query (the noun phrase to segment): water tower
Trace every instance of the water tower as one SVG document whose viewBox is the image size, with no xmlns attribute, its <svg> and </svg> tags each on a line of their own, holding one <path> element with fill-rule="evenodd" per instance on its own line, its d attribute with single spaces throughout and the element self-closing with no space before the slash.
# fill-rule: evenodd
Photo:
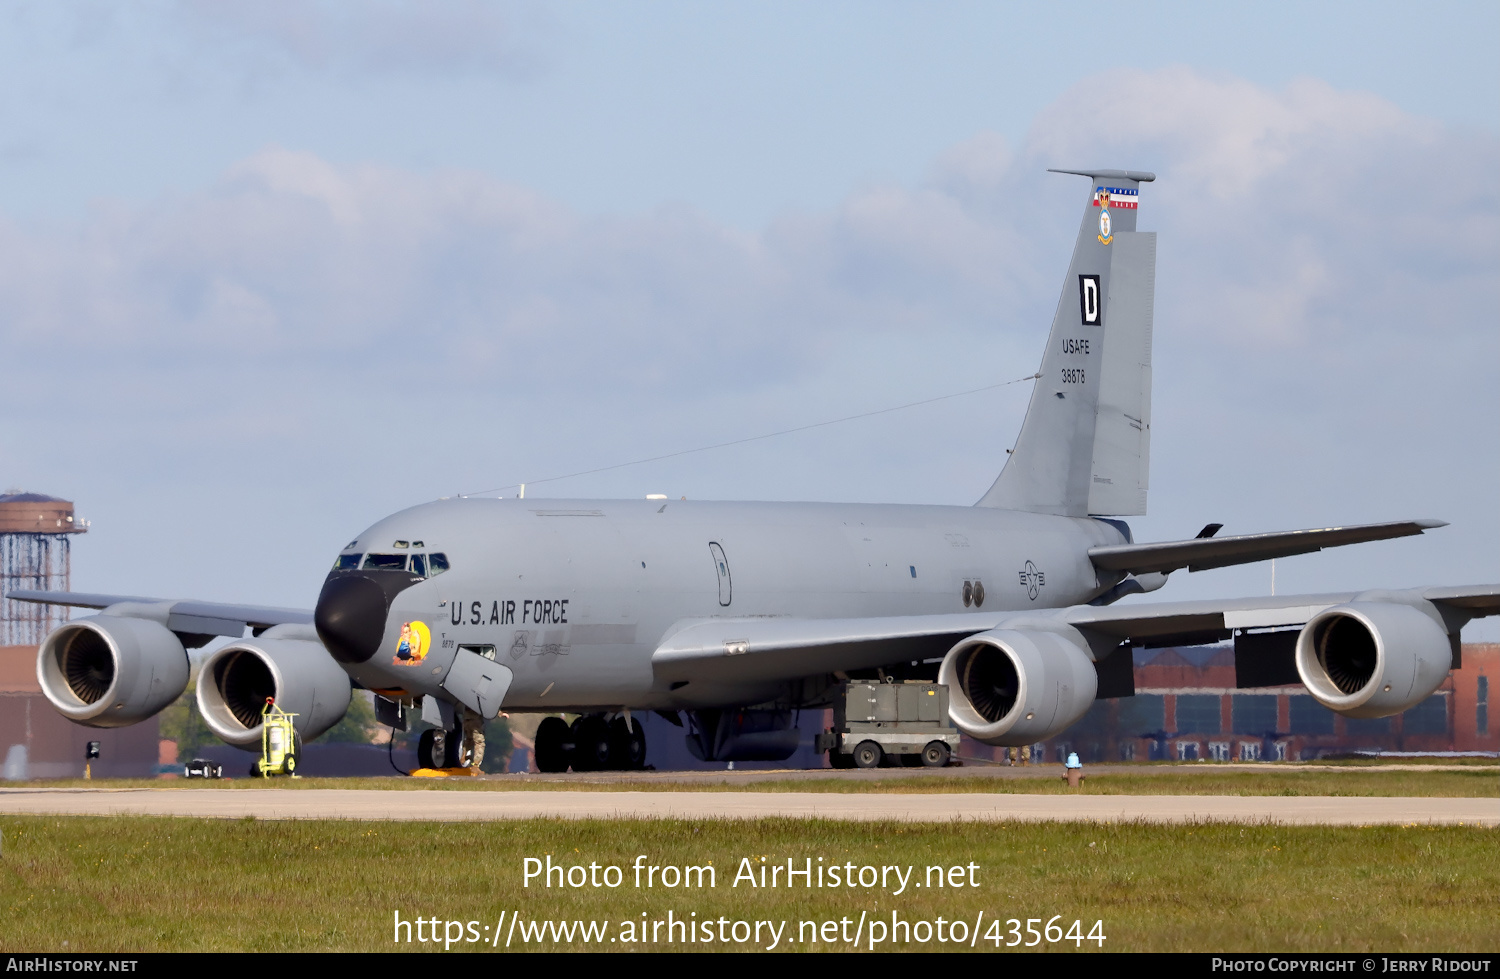
<svg viewBox="0 0 1500 979">
<path fill-rule="evenodd" d="M 45 495 L 12 490 L 0 496 L 0 594 L 16 590 L 46 590 L 65 591 L 70 589 L 70 535 L 86 532 L 88 522 L 75 518 L 73 502 Z M 66 620 L 69 611 L 64 607 L 18 602 L 5 599 L 0 610 L 0 646 L 39 645 L 49 631 Z"/>
</svg>

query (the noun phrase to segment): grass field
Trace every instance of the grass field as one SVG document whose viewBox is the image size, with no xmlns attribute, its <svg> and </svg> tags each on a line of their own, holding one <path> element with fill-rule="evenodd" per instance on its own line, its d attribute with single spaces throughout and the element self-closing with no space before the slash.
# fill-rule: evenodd
<svg viewBox="0 0 1500 979">
<path fill-rule="evenodd" d="M 808 772 L 780 778 L 775 773 L 727 772 L 640 774 L 627 777 L 580 775 L 535 777 L 501 776 L 482 779 L 460 778 L 299 779 L 202 781 L 198 780 L 72 780 L 29 783 L 41 787 L 125 787 L 236 790 L 253 790 L 271 785 L 281 788 L 373 788 L 401 790 L 505 791 L 519 789 L 714 791 L 1047 793 L 1072 793 L 1059 776 L 1060 765 L 1014 773 L 959 770 L 943 774 L 926 774 L 917 770 L 878 772 L 876 778 L 846 777 Z M 1082 791 L 1091 794 L 1159 795 L 1461 797 L 1500 797 L 1500 768 L 1457 765 L 1387 770 L 1352 766 L 1266 766 L 1248 769 L 1180 765 L 1176 766 L 1091 767 Z"/>
<path fill-rule="evenodd" d="M 850 950 L 857 920 L 927 922 L 929 940 L 887 941 L 876 948 L 968 948 L 935 940 L 935 922 L 961 920 L 981 950 L 1027 940 L 1025 919 L 1032 918 L 1043 948 L 1075 951 L 1076 941 L 1048 942 L 1042 932 L 1055 914 L 1058 928 L 1105 935 L 1104 950 L 1293 951 L 1495 951 L 1500 945 L 1500 831 L 1460 827 L 1320 828 L 1047 824 L 921 826 L 776 820 L 750 822 L 534 821 L 482 824 L 221 821 L 125 817 L 9 817 L 1 819 L 0 904 L 6 911 L 0 946 L 5 951 L 155 951 L 440 949 L 443 943 L 395 943 L 395 918 L 467 922 L 452 950 L 492 951 L 491 930 L 519 913 L 522 927 L 510 933 L 512 948 L 747 949 L 771 945 L 770 925 L 759 941 L 734 941 L 733 921 L 786 922 L 778 949 Z M 979 887 L 908 887 L 830 888 L 732 886 L 736 870 L 747 856 L 753 867 L 806 863 L 914 867 L 913 885 L 933 866 L 974 866 Z M 522 887 L 523 860 L 550 856 L 556 863 L 623 867 L 620 887 Z M 630 868 L 640 854 L 649 866 L 712 865 L 716 887 L 635 888 Z M 543 918 L 608 922 L 603 942 L 517 939 Z M 668 944 L 646 928 L 670 914 L 678 921 L 715 921 L 729 941 Z M 618 942 L 623 921 L 642 932 Z M 875 930 L 863 925 L 862 949 Z"/>
</svg>

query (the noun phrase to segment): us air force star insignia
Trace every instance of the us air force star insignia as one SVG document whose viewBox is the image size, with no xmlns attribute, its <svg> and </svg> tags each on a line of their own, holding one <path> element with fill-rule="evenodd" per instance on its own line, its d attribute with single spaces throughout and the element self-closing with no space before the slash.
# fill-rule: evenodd
<svg viewBox="0 0 1500 979">
<path fill-rule="evenodd" d="M 1040 590 L 1045 584 L 1045 574 L 1038 569 L 1032 561 L 1028 560 L 1025 565 L 1025 570 L 1019 572 L 1020 583 L 1027 593 L 1030 600 L 1034 601 L 1038 598 Z"/>
<path fill-rule="evenodd" d="M 1098 194 L 1100 211 L 1098 240 L 1105 245 L 1110 244 L 1112 240 L 1111 217 L 1109 212 L 1110 194 L 1107 190 L 1101 189 Z"/>
</svg>

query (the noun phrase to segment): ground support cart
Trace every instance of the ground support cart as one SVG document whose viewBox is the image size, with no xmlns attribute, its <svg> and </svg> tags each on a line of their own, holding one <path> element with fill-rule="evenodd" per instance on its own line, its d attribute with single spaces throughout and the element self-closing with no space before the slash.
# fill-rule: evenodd
<svg viewBox="0 0 1500 979">
<path fill-rule="evenodd" d="M 834 692 L 834 727 L 816 736 L 815 750 L 828 752 L 832 768 L 873 768 L 883 764 L 931 767 L 944 767 L 958 747 L 960 734 L 949 719 L 947 686 L 923 681 L 888 682 L 872 681 L 848 681 L 838 684 Z"/>
</svg>

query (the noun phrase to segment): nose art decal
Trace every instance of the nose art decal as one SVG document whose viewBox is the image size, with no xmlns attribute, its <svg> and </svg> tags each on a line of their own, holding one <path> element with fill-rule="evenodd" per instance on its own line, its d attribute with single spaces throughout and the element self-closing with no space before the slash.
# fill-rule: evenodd
<svg viewBox="0 0 1500 979">
<path fill-rule="evenodd" d="M 431 646 L 431 636 L 429 627 L 422 621 L 414 621 L 403 624 L 396 654 L 392 661 L 394 665 L 414 666 L 422 662 Z"/>
</svg>

